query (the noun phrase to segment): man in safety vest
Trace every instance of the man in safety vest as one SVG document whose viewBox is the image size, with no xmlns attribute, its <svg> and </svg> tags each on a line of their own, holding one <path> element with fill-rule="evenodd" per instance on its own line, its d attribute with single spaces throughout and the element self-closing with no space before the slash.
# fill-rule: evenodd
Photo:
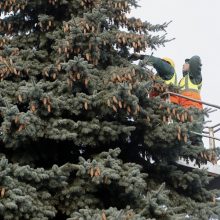
<svg viewBox="0 0 220 220">
<path fill-rule="evenodd" d="M 178 84 L 177 79 L 177 75 L 175 69 L 175 65 L 172 59 L 168 58 L 169 57 L 160 58 L 152 56 L 146 55 L 135 54 L 131 55 L 130 59 L 135 60 L 139 59 L 142 60 L 146 61 L 152 64 L 155 69 L 156 69 L 157 73 L 156 76 L 157 74 L 158 79 L 159 79 L 163 80 L 165 84 L 169 85 L 172 84 L 175 86 L 179 85 Z M 178 104 L 178 97 L 171 95 L 170 98 L 170 102 L 173 103 Z M 149 97 L 153 97 L 159 95 L 158 93 L 152 92 Z"/>
<path fill-rule="evenodd" d="M 180 89 L 180 94 L 193 99 L 201 101 L 200 90 L 201 92 L 202 83 L 201 66 L 202 66 L 200 57 L 196 55 L 189 59 L 185 59 L 185 63 L 183 65 L 183 77 L 180 81 L 179 83 Z M 193 107 L 198 109 L 200 110 L 204 109 L 202 104 L 185 98 L 179 97 L 179 103 L 182 107 L 187 108 Z M 204 118 L 203 114 L 201 113 L 202 114 L 197 114 L 195 118 L 194 119 L 197 123 L 196 127 L 193 130 L 198 133 L 202 134 Z M 203 144 L 202 137 L 195 134 L 191 134 L 190 141 L 191 139 L 191 144 L 197 146 L 203 146 Z"/>
<path fill-rule="evenodd" d="M 180 80 L 179 85 L 181 89 L 181 94 L 190 98 L 196 99 L 201 101 L 200 90 L 201 92 L 202 83 L 201 66 L 202 66 L 200 57 L 198 56 L 194 56 L 189 59 L 185 59 L 185 63 L 183 65 L 183 78 Z M 183 98 L 179 97 L 179 105 L 180 105 L 186 108 L 193 107 L 195 107 L 199 109 L 203 109 L 203 107 L 201 103 L 196 102 Z"/>
</svg>

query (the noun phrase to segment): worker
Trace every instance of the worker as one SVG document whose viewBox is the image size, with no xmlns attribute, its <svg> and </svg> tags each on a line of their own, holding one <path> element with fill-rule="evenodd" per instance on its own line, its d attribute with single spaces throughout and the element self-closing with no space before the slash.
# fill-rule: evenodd
<svg viewBox="0 0 220 220">
<path fill-rule="evenodd" d="M 153 56 L 136 54 L 132 54 L 129 59 L 130 60 L 136 60 L 138 59 L 146 61 L 152 64 L 154 68 L 155 68 L 157 72 L 156 76 L 158 76 L 157 79 L 161 79 L 164 83 L 168 85 L 172 84 L 175 86 L 177 86 L 177 75 L 175 69 L 175 65 L 172 59 L 165 57 L 161 59 Z M 178 104 L 178 97 L 173 95 L 171 95 L 170 98 L 170 102 L 173 103 Z M 150 97 L 158 96 L 159 95 L 157 92 L 153 91 L 150 93 Z"/>
<path fill-rule="evenodd" d="M 200 90 L 201 92 L 202 83 L 201 66 L 202 66 L 200 57 L 196 55 L 189 59 L 185 59 L 185 63 L 183 65 L 183 78 L 180 80 L 179 85 L 181 90 L 180 94 L 191 98 L 196 99 L 201 101 Z M 179 97 L 179 105 L 180 105 L 185 108 L 194 107 L 199 109 L 203 109 L 203 108 L 202 104 L 194 101 Z"/>
<path fill-rule="evenodd" d="M 183 78 L 181 79 L 179 83 L 180 89 L 180 94 L 190 98 L 195 99 L 201 101 L 200 90 L 201 92 L 202 83 L 201 66 L 202 66 L 200 57 L 196 55 L 194 56 L 193 56 L 189 59 L 185 59 L 185 63 L 183 64 L 183 68 L 182 70 L 183 74 Z M 194 127 L 191 129 L 196 132 L 202 134 L 203 129 L 204 117 L 204 116 L 201 111 L 201 113 L 199 112 L 194 115 L 194 122 L 195 120 Z M 180 105 L 185 108 L 189 108 L 193 107 L 199 110 L 203 109 L 203 107 L 202 103 L 199 103 L 185 98 L 179 97 L 179 105 Z M 191 134 L 190 137 L 191 145 L 198 146 L 204 146 L 202 139 L 202 136 L 197 135 L 195 134 Z"/>
</svg>

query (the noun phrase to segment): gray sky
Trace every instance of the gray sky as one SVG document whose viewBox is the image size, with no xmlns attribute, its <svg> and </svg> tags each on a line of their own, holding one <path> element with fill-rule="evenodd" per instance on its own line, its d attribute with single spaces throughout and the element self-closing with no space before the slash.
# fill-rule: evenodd
<svg viewBox="0 0 220 220">
<path fill-rule="evenodd" d="M 220 106 L 219 96 L 220 92 L 220 30 L 219 26 L 220 22 L 220 0 L 143 0 L 139 0 L 140 8 L 135 9 L 131 12 L 131 16 L 145 20 L 153 24 L 161 24 L 165 22 L 173 21 L 166 30 L 167 30 L 167 38 L 177 38 L 173 41 L 168 43 L 163 47 L 158 48 L 154 53 L 154 56 L 162 57 L 166 56 L 171 58 L 175 61 L 177 74 L 178 74 L 178 79 L 181 79 L 182 73 L 182 65 L 185 58 L 189 58 L 194 55 L 199 55 L 201 58 L 203 66 L 202 67 L 203 85 L 201 94 L 203 101 L 209 102 Z M 220 109 L 216 112 L 209 115 L 213 123 L 206 124 L 210 126 L 219 123 L 220 123 Z M 149 54 L 151 53 L 150 49 L 145 53 Z M 220 132 L 215 135 L 220 137 Z M 215 143 L 219 146 L 220 142 Z"/>
</svg>

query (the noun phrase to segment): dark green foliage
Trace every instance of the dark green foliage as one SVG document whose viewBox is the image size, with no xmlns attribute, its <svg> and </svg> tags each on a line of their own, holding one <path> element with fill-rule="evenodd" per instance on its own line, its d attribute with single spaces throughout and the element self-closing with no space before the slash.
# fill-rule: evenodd
<svg viewBox="0 0 220 220">
<path fill-rule="evenodd" d="M 201 140 L 193 132 L 202 131 L 203 121 L 199 120 L 207 111 L 201 112 L 195 109 L 185 109 L 167 102 L 164 96 L 149 99 L 149 94 L 153 89 L 161 94 L 167 90 L 178 91 L 178 88 L 168 87 L 160 81 L 155 80 L 153 73 L 147 67 L 148 63 L 132 64 L 128 58 L 132 52 L 137 53 L 156 48 L 168 42 L 164 35 L 155 35 L 154 32 L 164 32 L 168 24 L 154 25 L 135 18 L 128 18 L 127 14 L 133 7 L 137 7 L 137 0 L 34 0 L 5 0 L 0 2 L 0 11 L 4 16 L 0 22 L 0 124 L 1 128 L 0 145 L 1 156 L 0 161 L 0 216 L 4 219 L 67 219 L 71 220 L 86 219 L 95 219 L 102 220 L 109 219 L 162 220 L 193 219 L 207 219 L 220 216 L 219 203 L 214 199 L 219 192 L 206 190 L 210 179 L 204 170 L 185 170 L 175 162 L 181 157 L 187 160 L 194 160 L 198 164 L 207 163 L 202 155 L 204 150 Z"/>
</svg>

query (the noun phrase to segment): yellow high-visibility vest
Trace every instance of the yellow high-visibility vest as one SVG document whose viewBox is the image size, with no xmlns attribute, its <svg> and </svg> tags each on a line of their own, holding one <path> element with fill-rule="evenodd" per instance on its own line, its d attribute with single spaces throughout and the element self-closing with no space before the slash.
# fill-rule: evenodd
<svg viewBox="0 0 220 220">
<path fill-rule="evenodd" d="M 179 83 L 179 85 L 181 89 L 182 93 L 184 91 L 192 91 L 200 93 L 202 85 L 202 81 L 200 84 L 196 84 L 192 83 L 192 81 L 190 79 L 189 74 L 188 74 L 182 78 Z"/>
<path fill-rule="evenodd" d="M 164 83 L 168 85 L 173 84 L 175 86 L 177 86 L 177 76 L 176 71 L 173 75 L 173 77 L 171 79 L 167 80 L 162 79 L 158 74 L 156 74 L 158 79 L 159 79 L 163 81 L 164 81 Z"/>
</svg>

